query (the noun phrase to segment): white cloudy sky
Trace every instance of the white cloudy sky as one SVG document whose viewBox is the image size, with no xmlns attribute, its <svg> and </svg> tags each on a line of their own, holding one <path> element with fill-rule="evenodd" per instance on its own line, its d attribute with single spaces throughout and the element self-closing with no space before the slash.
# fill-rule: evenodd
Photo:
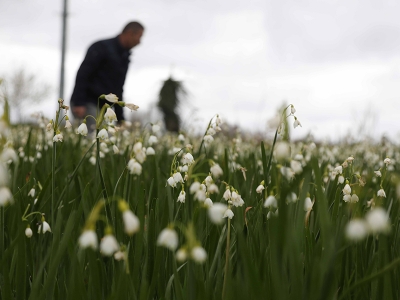
<svg viewBox="0 0 400 300">
<path fill-rule="evenodd" d="M 76 72 L 90 44 L 100 39 L 116 36 L 128 21 L 139 20 L 147 27 L 141 45 L 135 48 L 125 87 L 125 100 L 139 105 L 142 111 L 150 110 L 154 105 L 161 82 L 172 73 L 175 78 L 183 81 L 190 93 L 189 103 L 182 108 L 185 121 L 198 119 L 199 126 L 204 126 L 215 113 L 219 113 L 231 123 L 250 129 L 265 131 L 267 121 L 284 102 L 294 104 L 303 127 L 293 132 L 296 139 L 311 132 L 318 139 L 328 138 L 336 140 L 350 131 L 356 134 L 361 126 L 363 133 L 378 137 L 384 134 L 394 139 L 399 136 L 398 115 L 400 95 L 400 1 L 396 0 L 219 0 L 140 0 L 69 0 L 68 36 L 65 97 L 68 102 L 72 91 Z M 58 91 L 60 59 L 62 0 L 0 0 L 0 75 L 8 74 L 22 66 L 53 86 L 53 92 L 39 108 L 50 117 L 55 108 Z"/>
</svg>

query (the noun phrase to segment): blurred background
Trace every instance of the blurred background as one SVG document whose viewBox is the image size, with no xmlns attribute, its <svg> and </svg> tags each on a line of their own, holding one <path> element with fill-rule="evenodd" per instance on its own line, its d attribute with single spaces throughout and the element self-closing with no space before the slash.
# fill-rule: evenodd
<svg viewBox="0 0 400 300">
<path fill-rule="evenodd" d="M 142 1 L 120 0 L 68 0 L 64 98 L 68 105 L 74 84 L 76 74 L 89 46 L 95 41 L 116 36 L 128 21 L 137 20 L 146 27 L 141 45 L 133 49 L 130 68 L 125 84 L 125 101 L 140 105 L 139 113 L 126 112 L 126 117 L 154 121 L 162 118 L 156 109 L 157 97 L 162 84 L 170 75 L 183 83 L 189 95 L 179 108 L 183 126 L 197 126 L 203 131 L 211 117 L 218 113 L 230 124 L 252 132 L 269 133 L 268 122 L 283 104 L 294 104 L 302 127 L 293 131 L 293 138 L 299 139 L 311 134 L 318 140 L 338 141 L 350 135 L 357 139 L 386 137 L 394 141 L 400 137 L 398 112 L 400 108 L 400 2 L 395 0 L 300 1 L 290 0 L 250 0 L 246 1 L 228 0 L 152 0 Z M 13 111 L 12 117 L 15 122 L 19 120 L 28 121 L 32 112 L 41 111 L 50 119 L 54 116 L 59 92 L 61 53 L 63 0 L 0 0 L 0 77 L 9 80 L 19 76 L 29 83 L 25 85 L 33 98 Z"/>
</svg>

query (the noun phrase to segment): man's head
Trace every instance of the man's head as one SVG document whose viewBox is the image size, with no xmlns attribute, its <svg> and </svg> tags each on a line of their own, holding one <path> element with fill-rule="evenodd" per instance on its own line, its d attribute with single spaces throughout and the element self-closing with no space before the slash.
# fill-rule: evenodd
<svg viewBox="0 0 400 300">
<path fill-rule="evenodd" d="M 127 24 L 124 28 L 122 32 L 119 36 L 119 40 L 120 40 L 122 46 L 127 49 L 131 49 L 139 44 L 144 31 L 144 27 L 138 22 L 133 21 Z"/>
</svg>

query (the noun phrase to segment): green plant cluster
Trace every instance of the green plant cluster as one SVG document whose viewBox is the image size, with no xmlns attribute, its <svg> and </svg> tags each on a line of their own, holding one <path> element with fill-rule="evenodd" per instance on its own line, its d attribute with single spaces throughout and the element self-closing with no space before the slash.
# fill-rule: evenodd
<svg viewBox="0 0 400 300">
<path fill-rule="evenodd" d="M 286 299 L 400 299 L 400 261 L 400 205 L 398 193 L 398 176 L 399 147 L 392 144 L 375 144 L 317 145 L 311 141 L 289 143 L 287 125 L 283 138 L 277 133 L 273 141 L 259 142 L 251 138 L 238 135 L 229 140 L 222 131 L 215 134 L 213 143 L 203 143 L 203 136 L 180 136 L 171 133 L 160 136 L 154 146 L 155 154 L 146 156 L 140 175 L 131 173 L 126 165 L 135 156 L 134 145 L 140 141 L 146 148 L 152 126 L 141 127 L 127 126 L 113 132 L 113 142 L 85 137 L 60 127 L 63 137 L 63 142 L 53 141 L 54 131 L 46 132 L 46 126 L 12 126 L 8 142 L 1 147 L 13 147 L 19 155 L 19 162 L 7 162 L 14 203 L 0 207 L 0 299 Z M 244 205 L 232 208 L 234 215 L 232 219 L 226 218 L 220 226 L 209 219 L 207 207 L 189 191 L 194 181 L 203 183 L 213 164 L 220 164 L 224 174 L 214 180 L 220 193 L 206 194 L 214 202 L 228 203 L 222 198 L 227 187 L 234 187 L 244 200 Z M 385 232 L 370 234 L 357 242 L 345 236 L 350 220 L 363 218 L 373 208 L 382 207 L 388 214 L 389 229 Z M 179 245 L 198 242 L 208 254 L 203 264 L 190 259 L 178 261 L 175 252 L 156 244 L 159 233 L 172 224 L 176 224 Z M 78 241 L 89 220 L 100 242 L 109 228 L 126 256 L 121 261 L 102 254 L 98 249 L 82 248 Z M 184 174 L 185 180 L 173 188 L 166 182 L 180 165 L 181 154 L 188 151 L 193 152 L 194 162 Z M 121 211 L 121 200 L 140 220 L 140 230 L 133 235 L 126 234 Z M 353 204 L 342 200 L 346 179 L 359 200 Z M 289 154 L 284 157 L 276 152 L 280 141 L 289 144 Z M 271 194 L 277 199 L 277 208 L 264 207 L 265 200 Z M 337 166 L 343 166 L 344 183 L 339 182 L 339 174 L 332 173 Z M 39 226 L 43 226 L 44 218 L 51 228 L 51 232 L 38 233 Z M 296 154 L 302 170 L 289 169 Z M 310 198 L 313 204 L 310 210 L 304 211 L 305 198 Z M 182 190 L 186 193 L 185 203 L 176 202 Z M 29 239 L 24 232 L 29 225 L 33 234 Z M 379 197 L 376 192 L 382 187 L 387 197 Z M 391 157 L 390 169 L 383 162 L 386 157 Z M 112 145 L 118 146 L 119 154 L 113 154 Z M 377 177 L 375 172 L 382 169 L 383 177 Z M 260 192 L 255 191 L 260 184 L 265 188 Z M 205 135 L 210 133 L 210 122 Z"/>
</svg>

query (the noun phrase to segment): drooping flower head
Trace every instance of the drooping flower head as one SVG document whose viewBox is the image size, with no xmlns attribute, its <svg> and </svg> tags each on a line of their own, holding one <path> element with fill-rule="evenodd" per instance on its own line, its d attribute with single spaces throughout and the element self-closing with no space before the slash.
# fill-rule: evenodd
<svg viewBox="0 0 400 300">
<path fill-rule="evenodd" d="M 167 227 L 162 230 L 157 239 L 157 245 L 165 247 L 172 251 L 174 251 L 177 249 L 178 243 L 178 236 L 175 230 Z"/>
</svg>

